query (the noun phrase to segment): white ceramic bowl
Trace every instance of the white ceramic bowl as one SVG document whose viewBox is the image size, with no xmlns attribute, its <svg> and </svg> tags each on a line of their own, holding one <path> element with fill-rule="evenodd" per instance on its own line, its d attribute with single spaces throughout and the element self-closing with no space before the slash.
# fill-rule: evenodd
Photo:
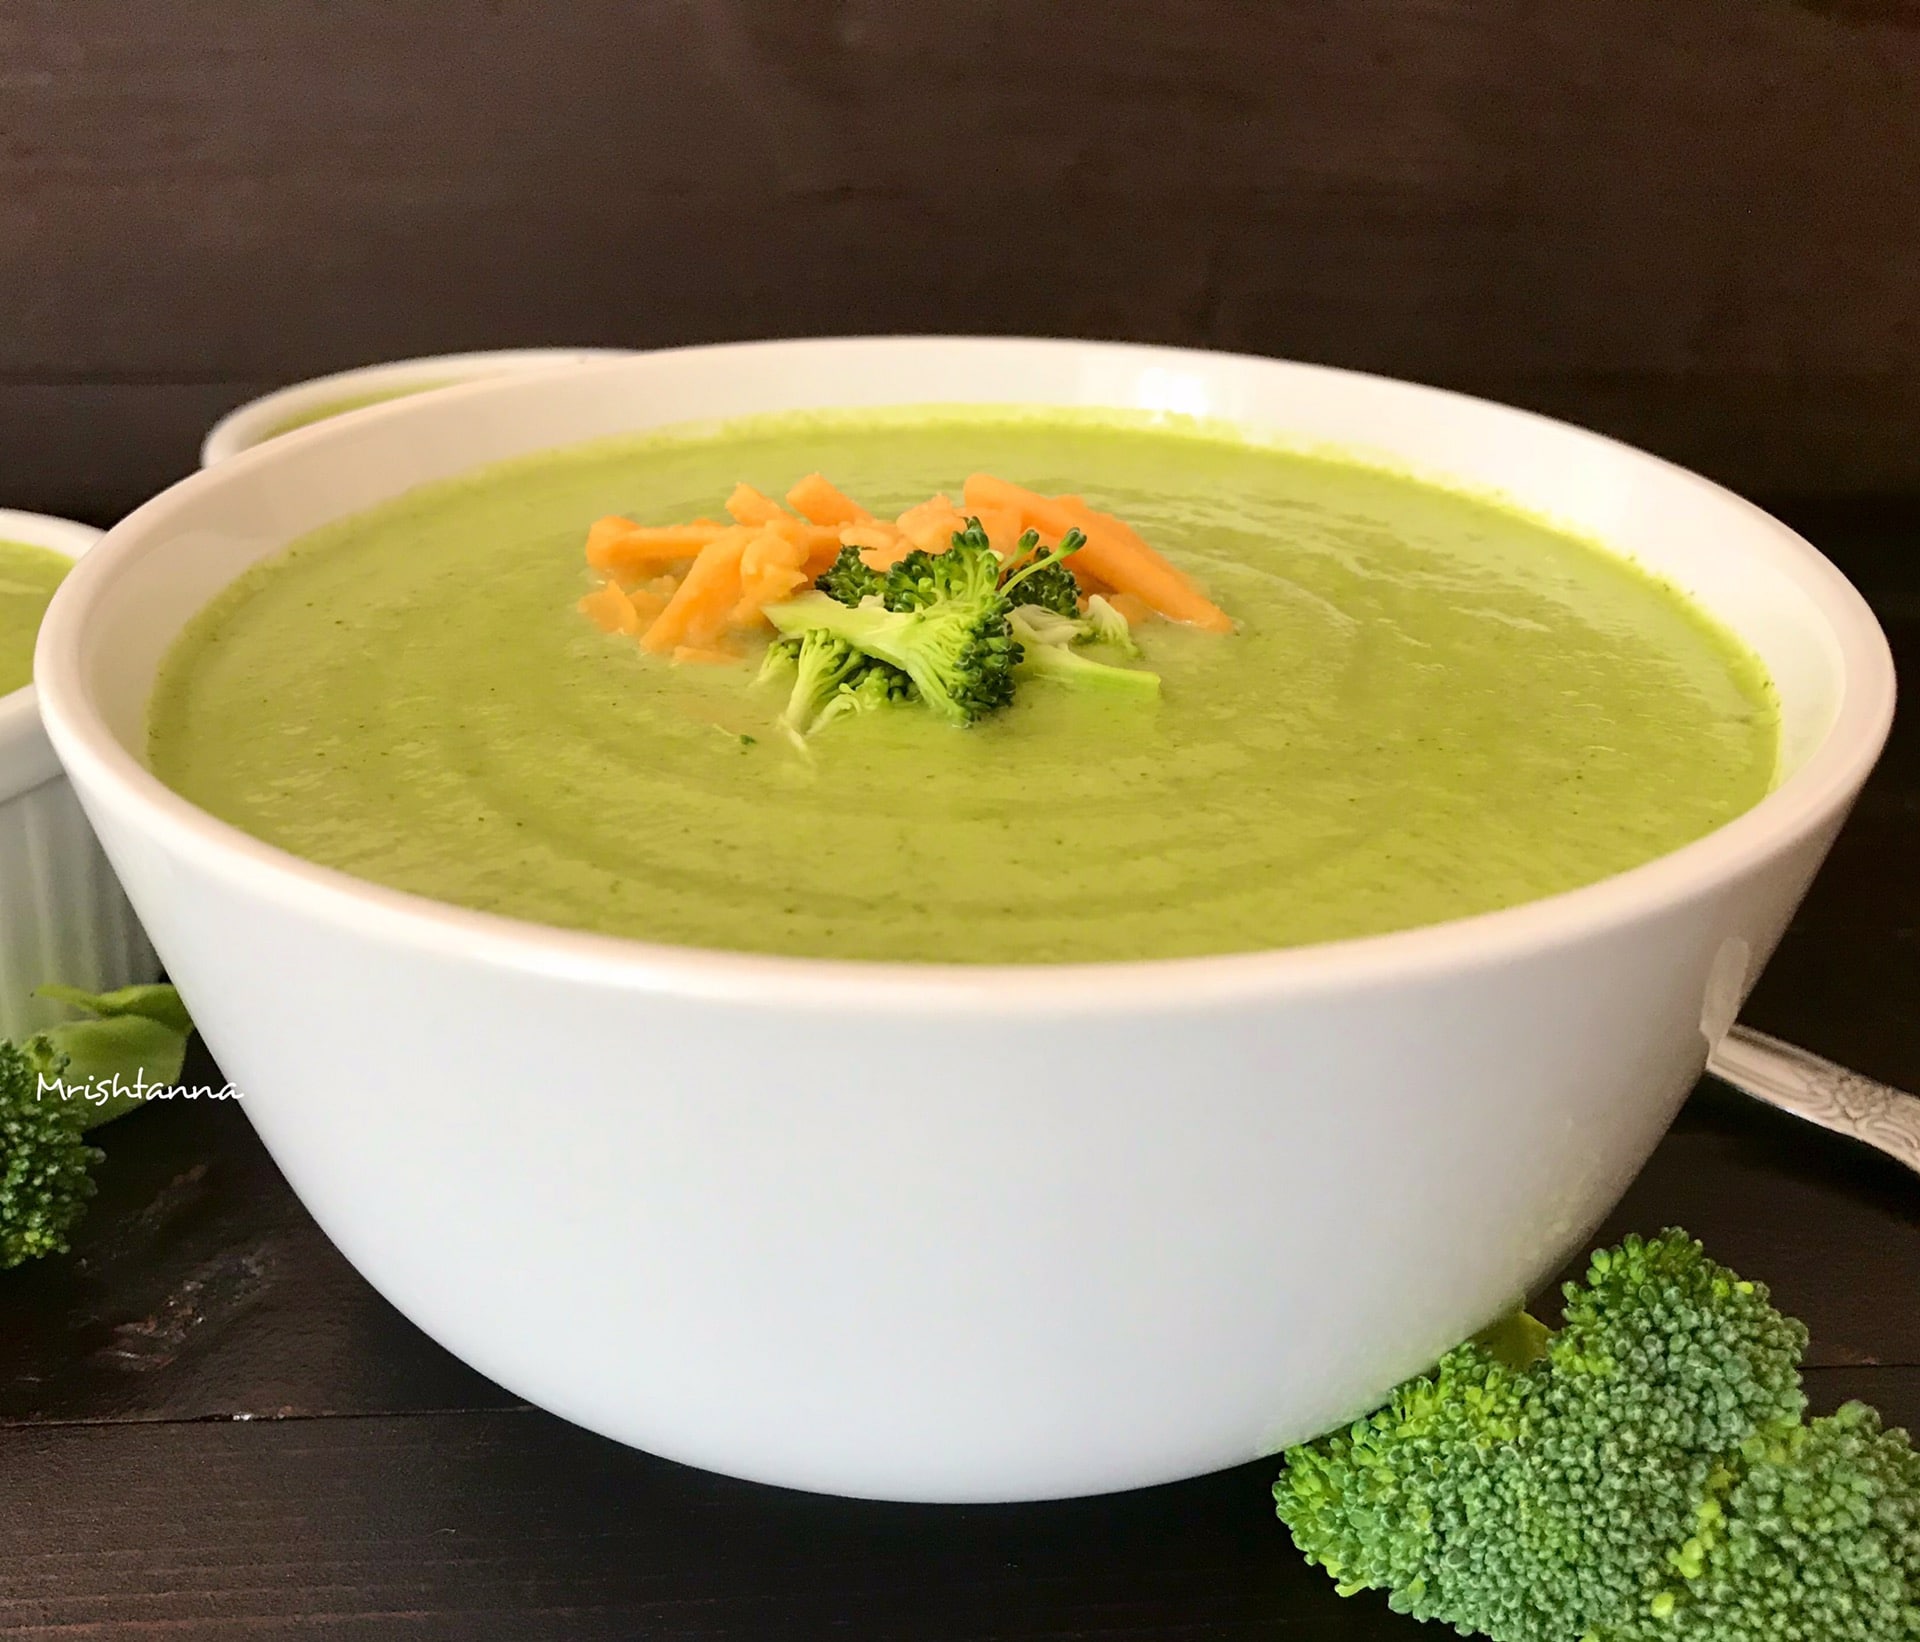
<svg viewBox="0 0 1920 1642">
<path fill-rule="evenodd" d="M 541 348 L 485 351 L 419 357 L 349 369 L 287 386 L 236 407 L 210 429 L 201 445 L 200 464 L 203 468 L 291 430 L 287 425 L 326 410 L 330 406 L 368 396 L 400 396 L 528 371 L 539 371 L 627 355 L 630 350 Z"/>
<path fill-rule="evenodd" d="M 0 1039 L 16 1040 L 63 1017 L 61 1008 L 32 997 L 35 988 L 54 981 L 99 991 L 154 978 L 159 966 L 56 758 L 41 723 L 37 690 L 31 685 L 0 696 Z M 100 538 L 101 532 L 69 520 L 0 509 L 0 541 L 39 546 L 76 560 Z"/>
<path fill-rule="evenodd" d="M 1894 697 L 1889 651 L 1864 601 L 1790 530 L 1706 481 L 1602 438 L 1511 409 L 1382 379 L 1266 360 L 1114 345 L 1008 340 L 875 339 L 757 344 L 666 352 L 392 404 L 241 456 L 177 485 L 123 522 L 58 595 L 38 651 L 45 710 L 55 743 L 197 1021 L 301 1199 L 369 1280 L 434 1338 L 523 1397 L 600 1432 L 697 1466 L 811 1489 L 931 1502 L 1064 1496 L 1160 1482 L 1251 1459 L 1351 1416 L 1513 1302 L 1587 1238 L 1653 1148 L 1801 897 L 1884 741 Z M 1758 807 L 1685 849 L 1586 889 L 1486 916 L 1377 938 L 1262 954 L 1045 970 L 836 963 L 663 947 L 543 928 L 424 901 L 299 861 L 221 824 L 162 786 L 141 763 L 143 712 L 158 660 L 182 622 L 245 568 L 316 525 L 478 463 L 651 425 L 791 407 L 1004 401 L 1181 409 L 1376 453 L 1511 496 L 1637 555 L 1735 627 L 1770 666 L 1784 703 L 1784 780 Z"/>
</svg>

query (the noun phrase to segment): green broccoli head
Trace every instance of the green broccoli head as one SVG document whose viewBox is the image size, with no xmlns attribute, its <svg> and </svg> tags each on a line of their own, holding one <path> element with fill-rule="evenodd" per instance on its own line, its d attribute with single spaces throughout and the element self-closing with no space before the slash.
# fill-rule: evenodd
<svg viewBox="0 0 1920 1642">
<path fill-rule="evenodd" d="M 887 663 L 870 660 L 838 688 L 822 709 L 813 726 L 814 733 L 839 718 L 904 704 L 914 700 L 915 690 L 909 675 Z"/>
<path fill-rule="evenodd" d="M 796 670 L 803 637 L 798 634 L 781 634 L 769 642 L 755 680 L 757 684 L 781 683 L 790 685 Z"/>
<path fill-rule="evenodd" d="M 765 608 L 777 631 L 789 634 L 823 630 L 871 658 L 885 662 L 907 674 L 923 702 L 957 724 L 972 723 L 1008 703 L 1013 693 L 1013 670 L 1021 658 L 1008 621 L 1008 608 L 990 576 L 983 584 L 975 567 L 950 553 L 928 558 L 908 574 L 916 577 L 903 609 L 867 603 L 851 609 L 818 592 Z M 912 564 L 913 554 L 894 570 Z"/>
<path fill-rule="evenodd" d="M 1040 607 L 1066 618 L 1076 618 L 1080 615 L 1078 584 L 1063 560 L 1085 543 L 1084 533 L 1071 529 L 1054 550 L 1040 550 L 1038 531 L 1028 530 L 1017 541 L 1001 591 L 1010 594 L 1018 588 L 1019 603 Z"/>
<path fill-rule="evenodd" d="M 68 1248 L 68 1234 L 81 1217 L 96 1188 L 90 1172 L 103 1154 L 84 1140 L 84 1119 L 66 1100 L 41 1094 L 41 1078 L 59 1078 L 67 1060 L 42 1036 L 18 1046 L 0 1041 L 0 1269 Z"/>
<path fill-rule="evenodd" d="M 1835 1414 L 1748 1439 L 1726 1471 L 1724 1485 L 1701 1507 L 1694 1534 L 1670 1557 L 1659 1588 L 1640 1616 L 1606 1633 L 1601 1642 L 1741 1642 L 1756 1638 L 1845 1642 L 1920 1638 L 1920 1461 L 1903 1430 L 1883 1430 L 1873 1409 L 1851 1402 Z"/>
<path fill-rule="evenodd" d="M 880 595 L 888 610 L 917 612 L 938 606 L 991 604 L 998 595 L 1001 565 L 978 521 L 969 521 L 966 529 L 953 534 L 950 547 L 936 555 L 915 548 L 888 569 Z"/>
<path fill-rule="evenodd" d="M 1795 1447 L 1805 1405 L 1797 1373 L 1806 1331 L 1773 1309 L 1764 1290 L 1717 1266 L 1684 1234 L 1671 1232 L 1596 1255 L 1584 1284 L 1567 1286 L 1565 1325 L 1527 1362 L 1483 1339 L 1452 1351 L 1431 1374 L 1400 1388 L 1387 1408 L 1345 1430 L 1290 1451 L 1276 1505 L 1303 1552 L 1335 1576 L 1343 1593 L 1383 1588 L 1393 1609 L 1508 1642 L 1633 1642 L 1656 1635 L 1678 1638 L 1673 1615 L 1699 1600 L 1682 1576 L 1687 1567 L 1728 1568 L 1701 1543 L 1757 1482 L 1756 1456 Z M 1715 1630 L 1723 1642 L 1824 1636 L 1854 1642 L 1885 1631 Z M 1667 1630 L 1645 1629 L 1664 1613 Z"/>
<path fill-rule="evenodd" d="M 857 606 L 864 598 L 882 595 L 884 578 L 867 564 L 856 547 L 844 545 L 832 566 L 815 580 L 815 588 L 846 606 Z"/>
<path fill-rule="evenodd" d="M 779 722 L 793 736 L 803 740 L 818 728 L 830 702 L 871 665 L 866 655 L 826 629 L 816 628 L 800 634 L 793 658 L 794 673 L 788 701 Z"/>
</svg>

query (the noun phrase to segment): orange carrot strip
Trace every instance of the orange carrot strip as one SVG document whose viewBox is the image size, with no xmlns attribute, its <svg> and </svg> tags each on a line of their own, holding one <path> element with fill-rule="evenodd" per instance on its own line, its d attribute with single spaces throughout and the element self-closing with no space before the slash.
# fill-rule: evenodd
<svg viewBox="0 0 1920 1642">
<path fill-rule="evenodd" d="M 980 521 L 994 550 L 1004 559 L 1014 552 L 1023 529 L 1019 514 L 1015 510 L 1000 508 L 973 510 Z"/>
<path fill-rule="evenodd" d="M 675 593 L 641 638 L 642 647 L 658 654 L 683 646 L 708 644 L 720 635 L 741 592 L 740 559 L 757 532 L 749 527 L 737 526 L 723 532 L 700 551 Z"/>
<path fill-rule="evenodd" d="M 914 546 L 935 554 L 943 552 L 951 545 L 951 535 L 965 527 L 965 520 L 945 493 L 937 494 L 900 515 L 896 525 Z"/>
<path fill-rule="evenodd" d="M 1090 576 L 1119 591 L 1134 593 L 1162 615 L 1214 632 L 1232 631 L 1232 621 L 1186 577 L 1115 516 L 1096 511 L 1077 499 L 1050 498 L 983 473 L 970 476 L 963 492 L 970 509 L 1014 507 L 1029 526 L 1056 538 L 1075 527 L 1084 531 L 1087 542 L 1067 563 L 1082 578 Z"/>
<path fill-rule="evenodd" d="M 732 664 L 742 660 L 741 656 L 734 652 L 715 648 L 691 645 L 682 645 L 674 648 L 671 659 L 675 665 L 691 664 Z"/>
<path fill-rule="evenodd" d="M 726 527 L 719 526 L 675 526 L 654 528 L 630 526 L 618 531 L 601 529 L 613 521 L 603 520 L 590 531 L 585 555 L 590 566 L 604 573 L 629 578 L 693 557 Z"/>
<path fill-rule="evenodd" d="M 889 568 L 912 550 L 913 544 L 896 526 L 883 522 L 844 527 L 840 533 L 840 540 L 843 545 L 857 548 L 863 561 L 872 569 L 883 570 Z M 828 566 L 824 564 L 818 567 L 823 570 Z"/>
<path fill-rule="evenodd" d="M 578 601 L 578 608 L 605 632 L 633 634 L 639 631 L 640 622 L 633 605 L 617 585 L 610 581 Z"/>
<path fill-rule="evenodd" d="M 817 526 L 840 526 L 872 521 L 873 515 L 838 489 L 818 471 L 802 479 L 789 490 L 785 499 L 790 507 Z"/>
<path fill-rule="evenodd" d="M 773 500 L 746 483 L 742 482 L 735 486 L 725 505 L 726 512 L 740 525 L 765 525 L 775 520 L 792 517 Z"/>
<path fill-rule="evenodd" d="M 798 519 L 783 516 L 768 523 L 765 528 L 804 548 L 808 559 L 824 554 L 829 563 L 838 552 L 840 544 L 838 527 L 818 525 Z"/>
<path fill-rule="evenodd" d="M 742 554 L 741 571 L 743 580 L 751 581 L 767 566 L 797 567 L 807 560 L 809 549 L 808 543 L 776 528 L 770 527 L 755 535 Z"/>
<path fill-rule="evenodd" d="M 596 562 L 597 557 L 604 552 L 607 544 L 639 528 L 633 520 L 617 515 L 609 515 L 596 520 L 589 528 L 586 541 L 585 553 L 589 564 L 597 568 L 602 568 Z"/>
<path fill-rule="evenodd" d="M 638 632 L 642 626 L 649 624 L 663 609 L 667 601 L 665 596 L 645 588 L 636 588 L 625 594 L 635 617 L 635 625 L 632 631 Z"/>
<path fill-rule="evenodd" d="M 810 579 L 800 570 L 776 565 L 764 566 L 755 578 L 743 581 L 743 591 L 729 616 L 729 623 L 734 627 L 751 628 L 763 625 L 762 611 L 765 605 L 785 598 Z"/>
<path fill-rule="evenodd" d="M 1108 603 L 1133 626 L 1137 626 L 1151 617 L 1154 613 L 1151 606 L 1135 594 L 1123 592 L 1114 592 L 1103 595 Z"/>
</svg>

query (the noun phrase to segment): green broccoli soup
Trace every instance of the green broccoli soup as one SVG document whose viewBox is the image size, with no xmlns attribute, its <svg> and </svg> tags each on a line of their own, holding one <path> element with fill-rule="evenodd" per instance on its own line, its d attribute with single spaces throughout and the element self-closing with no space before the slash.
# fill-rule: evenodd
<svg viewBox="0 0 1920 1642">
<path fill-rule="evenodd" d="M 1620 558 L 1503 507 L 1365 466 L 1273 450 L 1207 427 L 1049 412 L 926 410 L 765 418 L 541 454 L 426 487 L 315 533 L 240 579 L 187 628 L 164 665 L 151 707 L 150 762 L 162 780 L 215 815 L 295 855 L 422 896 L 543 923 L 701 947 L 873 960 L 1070 962 L 1227 953 L 1383 932 L 1503 907 L 1585 884 L 1681 846 L 1755 804 L 1773 779 L 1778 728 L 1769 685 L 1757 660 L 1675 592 Z"/>
<path fill-rule="evenodd" d="M 73 565 L 68 557 L 43 547 L 0 540 L 0 695 L 19 689 L 31 683 L 33 655 L 39 624 L 58 584 Z"/>
</svg>

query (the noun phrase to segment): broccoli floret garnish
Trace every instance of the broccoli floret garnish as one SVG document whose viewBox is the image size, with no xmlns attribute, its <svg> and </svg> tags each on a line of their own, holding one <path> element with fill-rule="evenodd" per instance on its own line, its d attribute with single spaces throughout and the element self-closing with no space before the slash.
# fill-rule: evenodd
<svg viewBox="0 0 1920 1642">
<path fill-rule="evenodd" d="M 1114 666 L 1089 657 L 1073 647 L 1088 636 L 1087 624 L 1077 618 L 1070 620 L 1040 606 L 1021 605 L 1010 617 L 1011 630 L 1023 649 L 1018 671 L 1021 675 L 1046 678 L 1077 687 L 1120 690 L 1139 696 L 1158 696 L 1161 682 L 1159 676 L 1147 670 Z"/>
<path fill-rule="evenodd" d="M 915 548 L 887 570 L 879 595 L 887 610 L 901 612 L 924 610 L 937 605 L 994 605 L 1000 589 L 1001 565 L 978 521 L 969 521 L 966 529 L 953 534 L 949 548 L 937 555 Z M 998 601 L 1002 614 L 1011 605 L 1002 597 Z"/>
<path fill-rule="evenodd" d="M 1038 531 L 1028 530 L 1017 541 L 1002 588 L 1004 593 L 1019 588 L 1020 603 L 1037 606 L 1072 619 L 1080 615 L 1078 585 L 1063 560 L 1084 545 L 1085 535 L 1076 528 L 1068 531 L 1054 550 L 1040 550 Z"/>
<path fill-rule="evenodd" d="M 781 634 L 769 643 L 755 679 L 756 684 L 784 683 L 790 682 L 796 669 L 802 638 L 799 634 Z"/>
<path fill-rule="evenodd" d="M 103 1093 L 139 1076 L 152 1089 L 177 1081 L 190 1025 L 176 993 L 168 986 L 138 986 L 96 996 L 57 986 L 41 990 L 99 1017 L 51 1029 L 18 1045 L 0 1041 L 0 1271 L 41 1255 L 67 1251 L 69 1234 L 96 1191 L 90 1172 L 104 1155 L 85 1139 L 87 1132 L 136 1107 L 139 1097 Z M 92 1099 L 70 1092 L 81 1087 L 93 1091 Z"/>
<path fill-rule="evenodd" d="M 911 702 L 915 697 L 915 687 L 906 673 L 884 662 L 871 661 L 850 679 L 842 684 L 821 710 L 813 725 L 814 732 L 839 718 Z"/>
<path fill-rule="evenodd" d="M 876 707 L 894 699 L 907 680 L 903 673 L 855 648 L 827 628 L 806 628 L 797 641 L 776 640 L 767 653 L 793 645 L 793 689 L 787 693 L 787 711 L 780 713 L 781 728 L 791 736 L 804 739 L 854 707 Z"/>
<path fill-rule="evenodd" d="M 1088 641 L 1110 648 L 1130 659 L 1137 658 L 1140 652 L 1127 619 L 1103 596 L 1096 594 L 1090 596 L 1083 619 L 1086 623 Z"/>
<path fill-rule="evenodd" d="M 815 588 L 848 607 L 858 605 L 864 598 L 881 595 L 884 577 L 867 565 L 858 548 L 844 545 L 832 566 L 815 580 Z"/>
<path fill-rule="evenodd" d="M 1551 1334 L 1530 1318 L 1450 1352 L 1430 1374 L 1401 1387 L 1384 1410 L 1289 1454 L 1275 1493 L 1278 1511 L 1306 1556 L 1332 1573 L 1342 1594 L 1383 1588 L 1392 1609 L 1506 1642 L 1879 1642 L 1920 1635 L 1920 1464 L 1901 1432 L 1888 1432 L 1859 1404 L 1809 1423 L 1798 1372 L 1807 1332 L 1771 1307 L 1766 1290 L 1716 1265 L 1683 1232 L 1596 1253 L 1584 1284 L 1567 1286 L 1564 1327 Z"/>
<path fill-rule="evenodd" d="M 1156 693 L 1160 682 L 1153 674 L 1113 667 L 1070 652 L 1072 642 L 1097 636 L 1095 628 L 1079 616 L 1077 590 L 1063 562 L 1086 541 L 1079 530 L 1070 530 L 1053 550 L 1038 550 L 1038 533 L 1026 532 L 1007 566 L 1001 563 L 978 519 L 969 519 L 944 552 L 910 551 L 882 575 L 872 571 L 852 548 L 845 549 L 811 594 L 764 609 L 778 633 L 760 673 L 763 679 L 798 669 L 785 723 L 791 733 L 804 737 L 847 712 L 919 697 L 954 723 L 972 723 L 1011 700 L 1016 669 L 1077 684 Z M 867 685 L 848 651 L 889 673 Z M 822 644 L 817 669 L 807 666 L 808 646 Z"/>
<path fill-rule="evenodd" d="M 1006 704 L 1013 692 L 1013 669 L 1021 656 L 1011 633 L 1005 601 L 990 586 L 984 596 L 967 594 L 963 590 L 937 592 L 916 608 L 893 610 L 873 599 L 851 609 L 818 592 L 785 603 L 766 606 L 766 614 L 781 633 L 826 632 L 855 649 L 906 672 L 922 700 L 955 723 L 971 723 Z"/>
</svg>

